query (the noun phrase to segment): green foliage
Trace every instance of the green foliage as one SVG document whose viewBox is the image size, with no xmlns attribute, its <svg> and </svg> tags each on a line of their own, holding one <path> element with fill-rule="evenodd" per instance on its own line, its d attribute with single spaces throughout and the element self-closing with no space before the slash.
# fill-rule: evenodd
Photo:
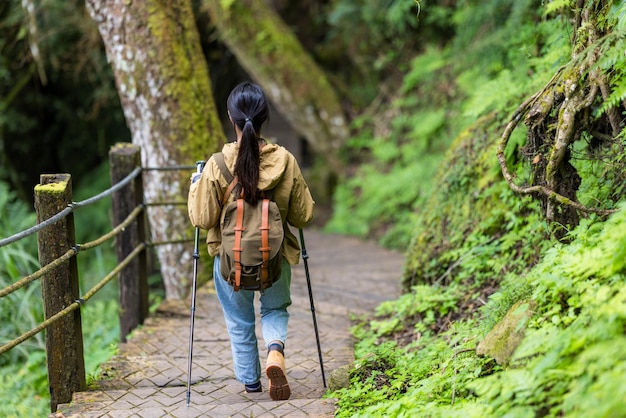
<svg viewBox="0 0 626 418">
<path fill-rule="evenodd" d="M 485 145 L 495 147 L 495 129 L 504 117 L 510 113 L 529 90 L 539 89 L 552 75 L 558 65 L 567 59 L 569 52 L 568 38 L 565 26 L 560 20 L 538 21 L 532 2 L 494 1 L 475 7 L 472 2 L 465 3 L 454 10 L 452 19 L 458 32 L 450 46 L 426 45 L 423 52 L 412 60 L 402 82 L 400 92 L 389 105 L 390 110 L 373 116 L 368 112 L 355 121 L 359 134 L 348 145 L 346 154 L 353 158 L 357 156 L 361 164 L 350 178 L 340 184 L 335 195 L 333 217 L 327 226 L 327 230 L 377 238 L 386 246 L 405 250 L 421 234 L 422 223 L 434 233 L 433 224 L 424 220 L 422 214 L 441 220 L 454 218 L 453 214 L 434 206 L 431 196 L 436 189 L 441 193 L 478 193 L 482 200 L 486 197 L 471 186 L 486 187 L 498 176 L 499 168 L 495 159 L 480 162 L 479 169 L 472 168 L 460 176 L 449 171 L 473 166 L 475 158 L 486 158 Z M 476 136 L 472 142 L 473 152 L 467 153 L 464 144 L 458 151 L 458 159 L 446 162 L 446 167 L 440 167 L 445 151 L 455 140 L 458 145 L 469 136 Z M 454 179 L 455 184 L 433 184 L 440 175 Z M 426 15 L 439 6 L 422 5 L 422 14 Z M 456 208 L 479 217 L 474 207 Z M 440 201 L 447 202 L 449 195 L 443 195 Z M 417 27 L 418 32 L 429 28 Z"/>
<path fill-rule="evenodd" d="M 624 151 L 626 144 L 626 138 L 622 135 L 602 145 L 599 145 L 585 136 L 584 141 L 578 141 L 573 149 L 571 162 L 582 179 L 577 195 L 581 203 L 591 206 L 598 206 L 599 201 L 605 207 L 614 206 L 613 202 L 617 202 L 626 191 L 626 173 L 624 169 L 626 165 L 626 155 Z"/>
<path fill-rule="evenodd" d="M 15 292 L 0 300 L 0 320 L 3 325 L 0 329 L 0 341 L 2 345 L 34 327 L 43 319 L 43 312 L 40 287 L 37 282 L 24 289 Z M 39 268 L 37 256 L 36 236 L 29 237 L 0 248 L 0 288 L 5 288 L 24 276 L 29 274 Z M 35 216 L 33 212 L 29 212 L 25 204 L 16 199 L 15 194 L 10 191 L 5 183 L 0 182 L 0 213 L 4 213 L 0 220 L 0 237 L 8 237 L 35 224 Z M 44 349 L 45 345 L 42 333 L 0 357 L 0 367 L 16 361 L 25 361 L 33 351 L 37 352 Z"/>
<path fill-rule="evenodd" d="M 0 407 L 0 416 L 11 418 L 19 418 L 28 416 L 37 417 L 47 416 L 50 406 L 47 377 L 47 367 L 44 346 L 37 350 L 28 348 L 28 357 L 0 366 L 0 398 L 4 400 Z M 113 325 L 109 319 L 117 317 L 118 307 L 115 301 L 99 301 L 94 303 L 88 303 L 81 309 L 84 338 L 85 367 L 88 379 L 92 379 L 97 375 L 98 367 L 101 363 L 108 360 L 115 354 L 114 350 L 119 342 L 119 326 L 115 320 Z"/>
<path fill-rule="evenodd" d="M 108 63 L 96 25 L 87 14 L 84 2 L 79 0 L 32 2 L 22 2 L 18 0 L 5 0 L 0 7 L 0 131 L 0 180 L 7 181 L 23 201 L 32 201 L 32 186 L 36 183 L 40 173 L 69 172 L 78 178 L 106 158 L 109 146 L 115 142 L 128 140 L 129 135 L 113 80 L 113 73 Z M 28 13 L 25 4 L 34 4 L 32 13 Z M 31 21 L 37 29 L 34 33 L 28 28 Z M 38 50 L 38 57 L 33 54 L 33 50 Z"/>
<path fill-rule="evenodd" d="M 87 303 L 81 310 L 84 340 L 85 364 L 85 369 L 88 377 L 97 375 L 100 364 L 104 363 L 117 353 L 117 345 L 120 339 L 120 333 L 118 317 L 119 313 L 119 305 L 116 299 L 110 300 L 99 300 Z"/>
<path fill-rule="evenodd" d="M 553 0 L 546 3 L 544 11 L 544 15 L 549 15 L 557 11 L 565 10 L 566 11 L 574 6 L 572 0 Z"/>
<path fill-rule="evenodd" d="M 611 109 L 619 106 L 626 97 L 626 60 L 624 59 L 623 52 L 626 47 L 626 4 L 623 2 L 617 2 L 611 9 L 606 19 L 611 23 L 612 30 L 605 39 L 600 48 L 600 59 L 597 64 L 607 75 L 612 86 L 612 90 L 608 98 L 605 99 L 598 113 L 601 115 Z"/>
<path fill-rule="evenodd" d="M 49 414 L 50 408 L 47 381 L 45 351 L 32 352 L 25 362 L 11 364 L 0 367 L 0 397 L 4 400 L 0 405 L 0 415 L 7 418 L 36 417 L 44 417 Z"/>
<path fill-rule="evenodd" d="M 410 324 L 417 320 L 415 330 L 429 323 L 429 319 L 454 307 L 447 295 L 464 293 L 462 285 L 457 283 L 444 289 L 420 285 L 396 301 L 386 302 L 380 306 L 374 319 L 355 328 L 355 335 L 360 338 L 356 348 L 357 357 L 350 387 L 332 394 L 340 399 L 339 416 L 475 416 L 490 417 L 513 416 L 608 416 L 620 416 L 626 406 L 626 390 L 621 382 L 626 367 L 625 338 L 623 334 L 626 324 L 626 263 L 622 253 L 626 245 L 626 210 L 622 209 L 605 222 L 592 218 L 571 232 L 573 240 L 569 245 L 556 244 L 524 278 L 514 274 L 507 276 L 503 285 L 473 317 L 460 315 L 451 327 L 440 334 L 412 332 Z M 494 312 L 504 312 L 522 298 L 535 300 L 537 306 L 523 341 L 516 351 L 509 367 L 500 369 L 490 359 L 477 357 L 473 349 L 494 323 Z M 389 339 L 400 341 L 402 345 L 384 341 Z M 412 338 L 401 339 L 409 330 Z M 424 310 L 432 314 L 415 316 Z"/>
<path fill-rule="evenodd" d="M 329 50 L 340 49 L 341 61 L 339 68 L 348 82 L 348 86 L 356 86 L 350 93 L 357 107 L 364 106 L 374 98 L 378 91 L 380 83 L 386 81 L 390 74 L 397 74 L 397 66 L 404 66 L 405 51 L 414 49 L 418 41 L 411 35 L 418 25 L 420 2 L 401 0 L 378 0 L 367 2 L 352 0 L 336 0 L 325 13 L 328 28 L 325 48 Z"/>
<path fill-rule="evenodd" d="M 328 229 L 359 236 L 364 236 L 376 234 L 391 247 L 405 247 L 414 221 L 413 213 L 415 202 L 424 191 L 419 189 L 405 186 L 425 181 L 431 175 L 439 159 L 433 158 L 417 172 L 411 167 L 404 166 L 400 163 L 393 165 L 389 172 L 383 175 L 375 168 L 364 167 L 357 176 L 339 185 L 334 198 L 335 202 L 341 202 L 338 206 L 333 218 L 327 225 Z M 379 154 L 383 152 L 384 146 L 373 151 Z M 381 229 L 377 231 L 372 231 L 372 225 Z M 392 158 L 390 154 L 387 158 Z"/>
<path fill-rule="evenodd" d="M 331 227 L 338 230 L 349 225 L 352 231 L 379 237 L 381 230 L 394 231 L 394 223 L 409 218 L 405 213 L 386 214 L 391 206 L 414 208 L 409 239 L 394 237 L 397 248 L 410 241 L 404 280 L 406 293 L 397 300 L 382 304 L 372 318 L 362 318 L 353 331 L 358 340 L 350 387 L 329 395 L 340 399 L 337 416 L 448 417 L 624 416 L 626 390 L 621 380 L 626 366 L 624 330 L 626 326 L 626 204 L 607 220 L 594 215 L 583 215 L 579 226 L 569 232 L 567 245 L 551 241 L 539 204 L 530 197 L 515 195 L 503 180 L 495 154 L 502 127 L 518 104 L 545 85 L 561 65 L 569 61 L 571 32 L 567 18 L 570 2 L 547 2 L 548 7 L 537 11 L 535 2 L 494 0 L 485 2 L 458 2 L 452 14 L 457 35 L 444 48 L 428 46 L 412 62 L 390 112 L 381 113 L 389 122 L 359 120 L 359 135 L 349 148 L 362 164 L 341 188 Z M 572 162 L 582 179 L 578 195 L 583 204 L 616 205 L 625 198 L 624 133 L 599 147 L 592 139 L 584 136 L 572 151 Z M 536 310 L 526 325 L 526 335 L 507 366 L 498 366 L 492 358 L 476 356 L 475 347 L 518 301 L 532 301 Z M 612 6 L 607 18 L 598 22 L 599 29 L 613 28 L 599 45 L 603 52 L 600 66 L 611 83 L 610 98 L 602 111 L 608 111 L 622 100 L 624 3 L 607 3 Z M 518 181 L 532 184 L 530 162 L 522 157 L 527 132 L 514 132 L 504 154 Z M 390 187 L 401 167 L 416 174 L 408 185 L 416 190 L 403 202 L 400 193 L 372 192 L 368 187 Z M 420 172 L 430 158 L 442 162 L 429 178 Z M 422 17 L 428 15 L 428 4 L 422 4 Z M 424 134 L 410 136 L 413 128 Z"/>
<path fill-rule="evenodd" d="M 446 98 L 424 89 L 427 96 L 408 94 L 396 100 L 391 106 L 394 117 L 386 127 L 380 128 L 378 120 L 365 116 L 355 122 L 363 133 L 349 143 L 348 153 L 361 155 L 372 163 L 360 165 L 356 174 L 339 185 L 334 198 L 335 214 L 326 229 L 332 231 L 357 235 L 378 237 L 387 247 L 406 248 L 410 238 L 415 218 L 414 211 L 430 195 L 431 179 L 443 157 L 443 150 L 447 147 L 450 127 L 449 121 L 455 114 L 455 109 L 443 110 L 438 109 L 426 110 L 420 113 L 412 113 L 412 109 L 429 101 L 429 97 L 445 104 Z M 416 61 L 404 88 L 407 92 L 414 88 L 421 90 L 420 84 L 425 80 L 432 80 L 436 83 L 445 84 L 445 75 L 441 74 L 439 66 L 428 59 Z M 446 53 L 432 51 L 428 57 L 441 63 Z"/>
<path fill-rule="evenodd" d="M 604 224 L 586 223 L 573 232 L 576 237 L 570 246 L 560 245 L 549 251 L 543 261 L 530 273 L 528 278 L 534 289 L 533 298 L 540 305 L 526 337 L 514 356 L 515 368 L 474 383 L 477 395 L 496 406 L 495 414 L 503 413 L 516 404 L 524 405 L 549 416 L 612 416 L 623 411 L 626 391 L 618 386 L 613 380 L 626 365 L 626 357 L 620 348 L 624 343 L 623 331 L 626 321 L 624 282 L 626 278 L 623 261 L 615 263 L 614 252 L 599 257 L 598 244 L 612 250 L 625 244 L 623 233 L 626 223 L 626 212 L 622 210 Z M 516 374 L 525 374 L 525 381 L 533 383 L 527 386 L 525 396 L 512 400 L 507 397 L 508 387 Z M 607 388 L 611 388 L 611 395 L 607 395 Z"/>
<path fill-rule="evenodd" d="M 0 357 L 0 398 L 4 400 L 0 407 L 0 415 L 10 417 L 33 416 L 44 416 L 49 408 L 47 397 L 47 381 L 44 334 L 40 333 Z M 0 300 L 0 346 L 5 344 L 25 332 L 33 328 L 43 320 L 40 285 L 36 282 L 5 297 Z M 32 236 L 0 248 L 0 288 L 5 288 L 24 276 L 38 269 L 36 237 Z M 26 205 L 17 199 L 5 183 L 0 182 L 0 212 L 4 214 L 0 219 L 0 237 L 5 238 L 34 225 L 35 221 L 35 214 L 27 209 Z"/>
<path fill-rule="evenodd" d="M 459 287 L 453 286 L 444 287 L 428 286 L 415 286 L 412 291 L 401 296 L 398 300 L 382 303 L 376 311 L 376 319 L 367 322 L 363 322 L 353 328 L 353 333 L 361 342 L 356 348 L 357 357 L 365 356 L 370 347 L 383 339 L 395 338 L 400 340 L 411 339 L 415 335 L 431 335 L 437 332 L 440 320 L 457 311 L 458 305 L 461 298 Z"/>
<path fill-rule="evenodd" d="M 499 283 L 504 276 L 513 272 L 519 273 L 536 262 L 536 255 L 546 244 L 547 231 L 537 211 L 537 204 L 528 198 L 520 200 L 503 182 L 498 181 L 499 167 L 490 156 L 495 155 L 494 145 L 489 131 L 485 132 L 478 127 L 464 132 L 450 149 L 443 165 L 435 189 L 439 191 L 419 210 L 420 217 L 415 229 L 408 256 L 406 267 L 405 288 L 422 283 L 430 284 L 471 283 L 476 287 Z M 488 123 L 492 119 L 485 119 L 481 123 Z"/>
<path fill-rule="evenodd" d="M 336 27 L 346 23 L 359 24 L 363 24 L 369 26 L 372 30 L 371 36 L 384 36 L 391 37 L 399 34 L 406 33 L 409 28 L 414 28 L 417 24 L 417 4 L 409 2 L 396 0 L 374 2 L 366 7 L 353 1 L 346 0 L 336 2 L 332 11 L 328 16 L 329 23 Z"/>
</svg>

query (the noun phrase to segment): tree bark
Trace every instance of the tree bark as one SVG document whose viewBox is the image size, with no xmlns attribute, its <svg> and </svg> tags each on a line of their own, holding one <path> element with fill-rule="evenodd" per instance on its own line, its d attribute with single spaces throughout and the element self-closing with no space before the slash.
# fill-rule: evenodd
<svg viewBox="0 0 626 418">
<path fill-rule="evenodd" d="M 248 0 L 226 1 L 203 0 L 203 10 L 207 11 L 221 38 L 255 82 L 261 85 L 270 99 L 293 127 L 305 137 L 315 152 L 324 156 L 332 172 L 339 174 L 343 168 L 338 155 L 338 150 L 348 136 L 347 121 L 335 91 L 322 71 L 302 46 L 292 32 L 274 11 L 262 0 Z"/>
<path fill-rule="evenodd" d="M 206 61 L 203 55 L 190 0 L 170 1 L 147 0 L 141 1 L 109 0 L 86 0 L 89 13 L 96 22 L 105 45 L 108 59 L 113 69 L 116 83 L 126 120 L 131 132 L 133 142 L 141 147 L 143 167 L 160 167 L 183 164 L 190 164 L 211 154 L 225 139 L 213 99 Z M 167 299 L 183 298 L 188 292 L 191 282 L 192 268 L 191 251 L 184 244 L 170 244 L 156 247 Z M 161 242 L 184 238 L 192 235 L 185 206 L 158 206 L 148 209 L 152 242 Z M 189 174 L 172 171 L 146 171 L 143 176 L 146 202 L 185 201 Z"/>
</svg>

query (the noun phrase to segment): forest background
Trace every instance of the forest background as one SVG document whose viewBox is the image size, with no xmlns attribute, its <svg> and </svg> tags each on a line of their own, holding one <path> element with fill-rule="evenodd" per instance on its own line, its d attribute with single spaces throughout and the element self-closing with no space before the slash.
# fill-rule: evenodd
<svg viewBox="0 0 626 418">
<path fill-rule="evenodd" d="M 364 318 L 355 326 L 357 361 L 350 371 L 351 385 L 330 395 L 340 398 L 338 416 L 624 416 L 626 392 L 621 379 L 626 371 L 626 214 L 621 210 L 626 182 L 624 115 L 626 92 L 626 6 L 620 1 L 443 0 L 209 1 L 190 2 L 219 120 L 223 118 L 225 98 L 233 84 L 255 75 L 269 92 L 263 62 L 250 63 L 251 49 L 229 34 L 223 22 L 236 26 L 238 14 L 223 13 L 241 4 L 258 13 L 253 25 L 241 17 L 244 27 L 261 27 L 267 13 L 281 18 L 276 30 L 287 30 L 301 46 L 300 59 L 315 76 L 310 84 L 328 83 L 336 95 L 348 130 L 337 134 L 339 144 L 320 148 L 317 133 L 283 109 L 312 151 L 305 173 L 322 208 L 318 216 L 326 230 L 377 239 L 381 244 L 407 253 L 401 299 L 381 305 L 373 318 Z M 8 1 L 0 3 L 0 210 L 0 236 L 6 237 L 33 224 L 32 191 L 40 173 L 69 172 L 74 177 L 76 201 L 109 187 L 107 155 L 112 143 L 135 140 L 120 85 L 95 21 L 82 1 Z M 45 416 L 48 406 L 43 336 L 39 335 L 0 358 L 0 416 Z M 114 354 L 120 330 L 98 318 L 116 318 L 116 290 L 112 288 L 84 307 L 86 370 L 95 378 L 98 364 Z M 27 293 L 0 301 L 1 339 L 6 342 L 42 320 L 39 289 L 31 286 Z M 7 285 L 38 267 L 35 241 L 1 248 L 0 285 Z M 105 201 L 77 219 L 77 241 L 86 241 L 110 228 L 110 202 Z M 115 264 L 113 248 L 103 248 L 81 265 L 81 288 L 87 288 Z M 261 31 L 253 38 L 265 47 L 258 54 L 288 55 L 286 44 L 274 45 L 273 33 Z M 168 295 L 160 274 L 151 277 L 153 307 Z M 277 80 L 290 72 L 274 67 Z M 209 153 L 187 156 L 191 163 Z"/>
</svg>

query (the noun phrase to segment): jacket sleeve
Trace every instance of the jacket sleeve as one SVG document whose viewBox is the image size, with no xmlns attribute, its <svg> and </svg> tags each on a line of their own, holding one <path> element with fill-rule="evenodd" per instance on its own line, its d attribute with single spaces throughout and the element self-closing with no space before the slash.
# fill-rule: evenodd
<svg viewBox="0 0 626 418">
<path fill-rule="evenodd" d="M 205 168 L 201 176 L 196 182 L 191 184 L 188 196 L 188 212 L 191 223 L 196 227 L 207 230 L 215 227 L 219 223 L 221 208 L 221 202 L 222 188 L 219 182 L 219 169 L 212 157 Z"/>
<path fill-rule="evenodd" d="M 292 158 L 293 168 L 293 182 L 289 204 L 289 208 L 287 216 L 287 222 L 297 228 L 302 228 L 311 222 L 313 215 L 314 202 L 309 189 L 302 175 L 301 171 L 295 158 Z"/>
</svg>

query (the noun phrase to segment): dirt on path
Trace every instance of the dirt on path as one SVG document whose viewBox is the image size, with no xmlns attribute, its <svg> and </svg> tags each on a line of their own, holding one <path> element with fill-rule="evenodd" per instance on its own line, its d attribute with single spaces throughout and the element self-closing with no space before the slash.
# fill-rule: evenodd
<svg viewBox="0 0 626 418">
<path fill-rule="evenodd" d="M 60 405 L 55 417 L 277 417 L 333 417 L 336 408 L 334 399 L 322 398 L 327 391 L 323 386 L 304 266 L 302 262 L 292 272 L 292 305 L 290 309 L 289 335 L 286 347 L 286 364 L 292 395 L 288 401 L 271 401 L 267 392 L 268 380 L 262 379 L 264 393 L 245 394 L 242 385 L 234 379 L 229 339 L 212 281 L 197 291 L 193 353 L 192 384 L 190 406 L 186 405 L 187 364 L 189 343 L 190 301 L 169 301 L 162 304 L 156 313 L 119 348 L 119 354 L 101 367 L 102 372 L 95 390 L 75 394 L 72 404 Z M 354 360 L 353 341 L 350 331 L 351 316 L 369 313 L 382 301 L 398 298 L 400 292 L 400 279 L 404 263 L 404 255 L 381 248 L 373 242 L 337 235 L 328 235 L 316 230 L 305 230 L 305 239 L 316 314 L 327 382 L 332 371 Z M 257 330 L 262 362 L 266 358 L 258 319 Z"/>
</svg>

